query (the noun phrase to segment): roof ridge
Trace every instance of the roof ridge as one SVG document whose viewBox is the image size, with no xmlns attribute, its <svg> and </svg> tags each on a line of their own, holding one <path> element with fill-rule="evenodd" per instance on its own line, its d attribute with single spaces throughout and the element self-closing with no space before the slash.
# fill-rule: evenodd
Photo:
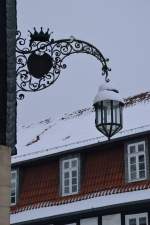
<svg viewBox="0 0 150 225">
<path fill-rule="evenodd" d="M 144 103 L 148 101 L 149 103 L 150 99 L 150 91 L 146 91 L 148 92 L 144 92 L 133 96 L 129 96 L 129 97 L 124 99 L 125 105 L 127 107 L 134 105 L 141 102 L 145 102 Z"/>
<path fill-rule="evenodd" d="M 125 107 L 129 107 L 141 102 L 145 102 L 143 103 L 150 101 L 150 91 L 146 91 L 148 92 L 144 92 L 136 95 L 130 96 L 126 98 L 123 99 L 125 104 Z M 91 112 L 95 111 L 94 110 L 94 107 L 89 107 L 81 109 L 80 109 L 76 111 L 74 111 L 71 113 L 66 113 L 59 119 L 63 120 L 75 118 L 81 115 L 86 112 L 86 113 Z"/>
<path fill-rule="evenodd" d="M 64 120 L 74 118 L 75 118 L 83 114 L 84 112 L 84 114 L 87 113 L 95 111 L 94 110 L 94 108 L 92 107 L 88 107 L 86 108 L 81 109 L 71 112 L 73 113 L 66 113 L 59 119 Z"/>
<path fill-rule="evenodd" d="M 85 108 L 79 109 L 70 113 L 64 113 L 61 117 L 57 118 L 53 118 L 49 117 L 46 119 L 32 123 L 28 125 L 22 125 L 22 128 L 28 128 L 34 125 L 41 124 L 48 124 L 57 120 L 63 120 L 72 119 L 78 117 L 83 114 L 85 115 L 85 113 L 87 114 L 95 111 L 94 107 L 87 107 Z M 142 93 L 131 96 L 128 97 L 123 99 L 125 104 L 125 107 L 128 107 L 136 105 L 138 103 L 144 102 L 149 102 L 150 100 L 150 91 L 146 91 L 148 92 L 142 92 Z"/>
</svg>

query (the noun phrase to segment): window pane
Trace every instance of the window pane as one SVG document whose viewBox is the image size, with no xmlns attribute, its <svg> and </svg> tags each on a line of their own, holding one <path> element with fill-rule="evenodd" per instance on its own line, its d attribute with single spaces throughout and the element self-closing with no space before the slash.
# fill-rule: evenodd
<svg viewBox="0 0 150 225">
<path fill-rule="evenodd" d="M 15 179 L 16 175 L 15 171 L 14 173 L 13 171 L 11 174 L 11 179 Z"/>
<path fill-rule="evenodd" d="M 77 185 L 73 185 L 72 188 L 72 192 L 77 192 Z"/>
<path fill-rule="evenodd" d="M 147 225 L 146 222 L 146 217 L 140 217 L 139 220 L 139 225 Z"/>
<path fill-rule="evenodd" d="M 15 196 L 15 192 L 12 192 L 11 197 L 14 197 Z"/>
<path fill-rule="evenodd" d="M 135 171 L 136 171 L 136 164 L 131 164 L 130 169 L 131 169 L 131 173 Z"/>
<path fill-rule="evenodd" d="M 133 219 L 129 219 L 129 225 L 137 225 L 136 220 L 136 218 L 131 218 Z"/>
<path fill-rule="evenodd" d="M 75 184 L 77 184 L 77 178 L 73 178 L 72 181 L 73 186 Z"/>
<path fill-rule="evenodd" d="M 139 162 L 144 162 L 144 155 L 140 155 L 139 158 Z"/>
<path fill-rule="evenodd" d="M 69 172 L 65 172 L 64 174 L 64 178 L 69 178 Z"/>
<path fill-rule="evenodd" d="M 12 171 L 11 172 L 11 204 L 15 204 L 16 202 L 16 198 L 17 192 L 16 194 L 17 190 L 17 172 L 18 171 L 14 170 Z"/>
<path fill-rule="evenodd" d="M 16 202 L 15 197 L 16 196 L 11 196 L 11 204 L 14 204 Z"/>
<path fill-rule="evenodd" d="M 136 157 L 131 157 L 130 160 L 130 164 L 135 164 L 136 162 Z"/>
<path fill-rule="evenodd" d="M 67 186 L 69 186 L 69 179 L 65 179 L 64 181 L 64 185 Z"/>
<path fill-rule="evenodd" d="M 136 179 L 137 175 L 136 176 L 136 172 L 132 172 L 134 173 L 131 173 L 131 180 L 132 180 Z"/>
<path fill-rule="evenodd" d="M 16 185 L 13 181 L 13 183 L 11 183 L 11 189 L 14 190 L 15 190 Z"/>
<path fill-rule="evenodd" d="M 145 164 L 143 163 L 139 163 L 139 170 L 145 170 Z"/>
<path fill-rule="evenodd" d="M 145 178 L 145 170 L 141 170 L 143 171 L 139 171 L 139 178 Z"/>
<path fill-rule="evenodd" d="M 75 171 L 72 171 L 72 177 L 77 177 L 77 171 L 73 170 Z"/>
<path fill-rule="evenodd" d="M 135 145 L 133 145 L 129 147 L 130 152 L 129 153 L 131 154 L 136 152 L 136 150 Z"/>
<path fill-rule="evenodd" d="M 64 167 L 65 169 L 69 168 L 69 161 L 65 162 L 64 163 Z"/>
<path fill-rule="evenodd" d="M 139 144 L 138 147 L 138 152 L 140 152 L 144 151 L 144 144 Z"/>
<path fill-rule="evenodd" d="M 73 160 L 72 163 L 72 167 L 77 167 L 77 160 Z"/>
<path fill-rule="evenodd" d="M 69 187 L 65 187 L 64 189 L 64 193 L 67 194 L 69 193 Z"/>
</svg>

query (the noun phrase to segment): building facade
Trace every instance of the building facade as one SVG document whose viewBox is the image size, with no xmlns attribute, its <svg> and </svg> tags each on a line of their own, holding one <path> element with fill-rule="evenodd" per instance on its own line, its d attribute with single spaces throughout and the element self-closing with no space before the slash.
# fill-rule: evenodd
<svg viewBox="0 0 150 225">
<path fill-rule="evenodd" d="M 148 92 L 125 99 L 124 122 L 124 129 L 109 141 L 105 137 L 100 135 L 94 126 L 94 110 L 89 108 L 70 114 L 66 114 L 57 120 L 53 121 L 50 118 L 35 124 L 20 128 L 22 131 L 18 145 L 18 155 L 12 157 L 12 178 L 11 182 L 12 186 L 11 197 L 11 224 L 18 225 L 45 225 L 56 224 L 65 225 L 69 224 L 76 225 L 146 225 L 150 224 L 150 132 L 149 115 L 150 105 L 149 101 L 150 97 L 150 93 Z"/>
</svg>

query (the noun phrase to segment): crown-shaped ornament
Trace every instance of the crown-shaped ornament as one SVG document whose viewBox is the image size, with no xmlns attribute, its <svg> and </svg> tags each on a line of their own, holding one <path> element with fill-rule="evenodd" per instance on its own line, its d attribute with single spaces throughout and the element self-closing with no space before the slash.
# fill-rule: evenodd
<svg viewBox="0 0 150 225">
<path fill-rule="evenodd" d="M 34 26 L 34 33 L 31 33 L 29 30 L 30 36 L 30 47 L 34 41 L 43 42 L 48 42 L 50 38 L 50 37 L 53 32 L 49 33 L 49 27 L 45 33 L 44 32 L 42 26 L 40 32 L 37 32 L 36 28 Z"/>
</svg>

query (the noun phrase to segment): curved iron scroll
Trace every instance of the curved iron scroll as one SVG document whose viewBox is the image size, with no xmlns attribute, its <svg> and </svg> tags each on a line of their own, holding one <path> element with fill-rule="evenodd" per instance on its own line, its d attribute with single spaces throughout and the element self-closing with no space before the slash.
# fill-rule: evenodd
<svg viewBox="0 0 150 225">
<path fill-rule="evenodd" d="M 31 92 L 35 92 L 46 88 L 53 84 L 58 78 L 60 74 L 61 70 L 66 68 L 66 64 L 63 63 L 63 60 L 70 55 L 76 53 L 85 53 L 93 56 L 102 63 L 102 75 L 106 75 L 105 76 L 106 83 L 109 81 L 108 77 L 108 73 L 110 69 L 107 65 L 108 59 L 105 59 L 101 52 L 97 48 L 91 44 L 87 42 L 73 38 L 67 39 L 56 40 L 52 39 L 50 41 L 44 42 L 35 41 L 30 44 L 29 43 L 29 47 L 25 47 L 26 39 L 21 37 L 21 32 L 19 31 L 17 32 L 16 47 L 16 55 L 17 61 L 16 59 L 17 69 L 17 98 L 21 100 L 24 99 L 24 92 L 26 91 Z M 39 79 L 37 79 L 30 74 L 27 65 L 29 56 L 35 52 L 40 55 L 45 53 L 51 56 L 53 60 L 53 65 L 49 72 L 43 76 Z"/>
</svg>

